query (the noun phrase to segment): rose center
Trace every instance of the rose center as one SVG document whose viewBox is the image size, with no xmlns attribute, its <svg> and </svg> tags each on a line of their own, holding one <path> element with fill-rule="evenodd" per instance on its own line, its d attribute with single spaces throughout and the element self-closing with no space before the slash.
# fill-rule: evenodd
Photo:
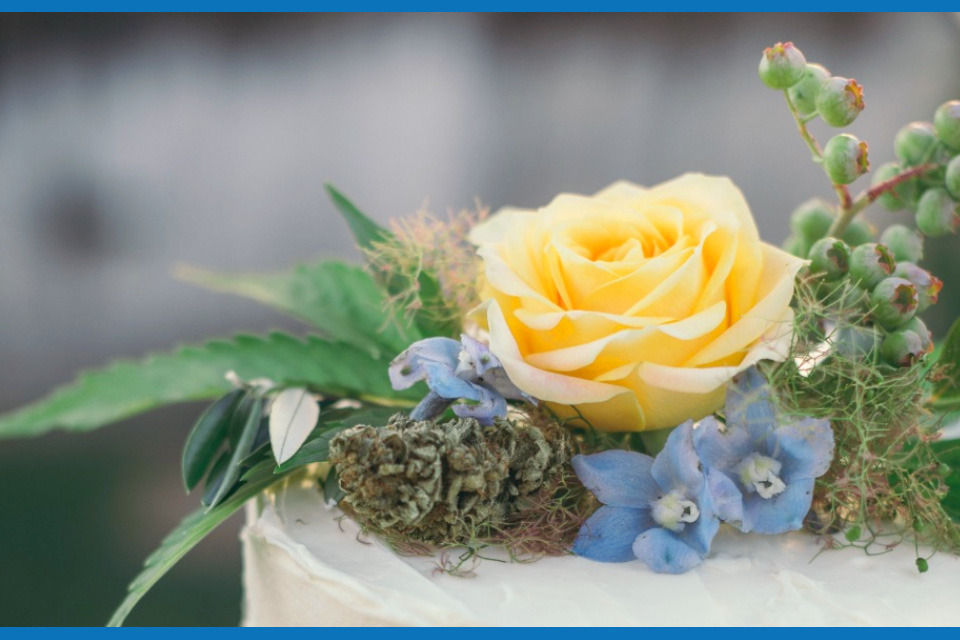
<svg viewBox="0 0 960 640">
<path fill-rule="evenodd" d="M 769 457 L 757 453 L 753 453 L 742 461 L 738 467 L 741 483 L 749 491 L 753 491 L 765 499 L 769 499 L 781 493 L 786 489 L 786 485 L 779 476 L 782 466 L 781 462 Z"/>
<path fill-rule="evenodd" d="M 686 524 L 695 522 L 699 517 L 699 510 L 696 504 L 676 492 L 671 492 L 652 503 L 652 516 L 657 523 L 670 531 L 679 532 L 683 530 Z"/>
</svg>

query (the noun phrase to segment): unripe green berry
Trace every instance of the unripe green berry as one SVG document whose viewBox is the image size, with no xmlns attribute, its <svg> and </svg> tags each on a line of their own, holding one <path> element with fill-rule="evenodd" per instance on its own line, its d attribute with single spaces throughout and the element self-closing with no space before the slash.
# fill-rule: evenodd
<svg viewBox="0 0 960 640">
<path fill-rule="evenodd" d="M 846 231 L 843 233 L 842 238 L 850 247 L 855 247 L 874 240 L 876 236 L 876 229 L 868 222 L 862 218 L 855 218 L 848 226 Z"/>
<path fill-rule="evenodd" d="M 900 330 L 907 331 L 911 331 L 917 334 L 921 341 L 921 345 L 925 353 L 931 352 L 934 347 L 932 335 L 923 321 L 915 315 L 913 318 L 902 326 Z"/>
<path fill-rule="evenodd" d="M 786 239 L 782 245 L 783 249 L 790 254 L 800 258 L 806 258 L 809 250 L 809 244 L 805 239 L 792 235 Z"/>
<path fill-rule="evenodd" d="M 807 246 L 826 235 L 835 218 L 835 213 L 831 206 L 823 200 L 818 198 L 813 198 L 797 206 L 791 215 L 790 226 L 794 235 L 807 240 Z"/>
<path fill-rule="evenodd" d="M 935 114 L 934 121 L 936 132 L 943 144 L 955 151 L 960 151 L 960 100 L 952 100 L 941 105 L 937 110 Z"/>
<path fill-rule="evenodd" d="M 894 153 L 904 166 L 917 166 L 927 160 L 937 142 L 937 136 L 933 125 L 928 122 L 913 122 L 906 125 L 899 130 L 894 139 Z"/>
<path fill-rule="evenodd" d="M 910 366 L 919 360 L 925 352 L 922 346 L 921 339 L 917 334 L 911 331 L 902 330 L 892 332 L 886 336 L 881 345 L 881 355 L 886 362 L 897 367 L 905 367 Z"/>
<path fill-rule="evenodd" d="M 897 264 L 893 275 L 910 281 L 916 289 L 918 294 L 918 314 L 923 312 L 938 301 L 938 297 L 943 285 L 942 281 L 923 268 L 911 262 L 902 262 Z"/>
<path fill-rule="evenodd" d="M 797 84 L 803 77 L 806 67 L 806 61 L 801 51 L 794 46 L 792 42 L 778 43 L 764 50 L 759 66 L 759 76 L 763 83 L 772 89 L 785 90 Z"/>
<path fill-rule="evenodd" d="M 880 242 L 888 247 L 898 263 L 904 261 L 916 263 L 923 258 L 923 236 L 916 231 L 900 224 L 894 224 L 887 228 L 880 236 Z"/>
<path fill-rule="evenodd" d="M 869 170 L 867 144 L 850 134 L 840 134 L 828 140 L 823 153 L 823 165 L 828 178 L 835 184 L 850 184 Z"/>
<path fill-rule="evenodd" d="M 878 283 L 892 275 L 896 265 L 894 257 L 884 245 L 873 243 L 868 243 L 856 247 L 851 253 L 849 273 L 852 281 L 868 290 L 872 290 Z"/>
<path fill-rule="evenodd" d="M 871 293 L 872 317 L 886 329 L 894 329 L 901 326 L 914 317 L 919 303 L 917 288 L 908 280 L 896 277 L 891 277 L 883 280 L 877 284 Z"/>
<path fill-rule="evenodd" d="M 950 196 L 956 200 L 960 201 L 960 154 L 950 161 L 947 165 L 944 178 L 945 183 L 945 187 Z"/>
<path fill-rule="evenodd" d="M 844 127 L 852 123 L 864 108 L 863 89 L 855 80 L 833 76 L 822 82 L 815 100 L 816 107 L 822 120 L 831 127 Z"/>
<path fill-rule="evenodd" d="M 820 64 L 808 63 L 800 81 L 789 89 L 788 93 L 791 100 L 799 113 L 806 117 L 816 111 L 815 101 L 821 85 L 831 74 Z"/>
<path fill-rule="evenodd" d="M 944 188 L 936 187 L 927 190 L 919 199 L 916 209 L 916 223 L 921 232 L 927 236 L 933 238 L 939 237 L 956 232 L 960 221 L 960 213 L 958 205 Z"/>
<path fill-rule="evenodd" d="M 807 256 L 811 260 L 810 269 L 812 273 L 824 274 L 826 280 L 835 280 L 846 274 L 849 270 L 850 248 L 841 240 L 830 237 L 825 237 L 814 243 Z"/>
<path fill-rule="evenodd" d="M 894 189 L 883 192 L 877 200 L 883 207 L 891 211 L 897 211 L 914 206 L 919 196 L 919 186 L 915 178 L 913 178 L 899 183 Z M 873 187 L 897 177 L 902 171 L 900 165 L 894 162 L 887 162 L 874 171 L 872 182 Z"/>
</svg>

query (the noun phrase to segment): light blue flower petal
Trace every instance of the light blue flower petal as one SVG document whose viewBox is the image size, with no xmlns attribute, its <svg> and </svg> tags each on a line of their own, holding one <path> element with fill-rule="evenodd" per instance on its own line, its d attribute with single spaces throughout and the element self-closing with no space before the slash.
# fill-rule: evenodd
<svg viewBox="0 0 960 640">
<path fill-rule="evenodd" d="M 458 362 L 458 356 L 462 346 L 458 341 L 447 338 L 429 338 L 414 343 L 392 361 L 388 369 L 389 376 L 394 389 L 399 390 L 408 388 L 426 377 L 426 372 L 423 365 L 429 362 L 439 363 L 447 365 L 452 373 Z"/>
<path fill-rule="evenodd" d="M 707 467 L 706 472 L 706 484 L 711 496 L 716 515 L 722 521 L 734 523 L 739 523 L 743 516 L 743 497 L 735 482 L 721 471 L 715 468 Z"/>
<path fill-rule="evenodd" d="M 466 418 L 471 417 L 477 419 L 482 425 L 490 425 L 494 423 L 494 418 L 506 416 L 507 406 L 505 399 L 500 395 L 483 388 L 477 388 L 480 392 L 480 401 L 476 404 L 458 403 L 453 406 L 453 410 L 456 415 Z"/>
<path fill-rule="evenodd" d="M 666 530 L 659 528 L 653 528 L 640 535 L 633 544 L 633 552 L 637 558 L 643 561 L 649 568 L 658 573 L 681 574 L 700 564 L 702 560 L 702 555 Z"/>
<path fill-rule="evenodd" d="M 500 361 L 490 351 L 489 346 L 467 335 L 461 335 L 462 352 L 458 368 L 458 374 L 463 374 L 470 368 L 473 378 L 463 375 L 466 380 L 484 376 L 488 370 L 502 368 Z"/>
<path fill-rule="evenodd" d="M 776 417 L 768 382 L 762 373 L 754 366 L 737 375 L 727 389 L 725 401 L 725 414 L 728 425 L 745 428 L 755 440 L 765 438 L 768 431 L 776 426 Z"/>
<path fill-rule="evenodd" d="M 634 452 L 619 450 L 609 450 L 594 454 L 574 456 L 571 463 L 580 480 L 602 503 L 617 507 L 646 508 L 663 494 L 661 489 L 651 475 L 652 457 Z"/>
<path fill-rule="evenodd" d="M 443 414 L 446 409 L 452 404 L 453 400 L 439 396 L 436 392 L 430 391 L 410 413 L 411 420 L 424 421 L 432 420 Z"/>
<path fill-rule="evenodd" d="M 699 458 L 694 448 L 693 441 L 693 423 L 689 420 L 673 430 L 669 435 L 663 449 L 657 456 L 652 465 L 651 470 L 653 477 L 664 491 L 678 491 L 689 498 L 696 496 L 703 486 L 704 480 Z"/>
<path fill-rule="evenodd" d="M 765 499 L 756 494 L 751 494 L 744 497 L 741 530 L 745 532 L 751 531 L 762 534 L 777 534 L 800 529 L 811 505 L 815 480 L 811 478 L 798 480 L 787 485 L 783 492 L 769 499 Z"/>
<path fill-rule="evenodd" d="M 423 362 L 422 366 L 425 372 L 427 383 L 430 389 L 442 397 L 452 399 L 465 399 L 480 401 L 484 398 L 484 391 L 481 387 L 455 376 L 452 368 L 444 364 L 433 362 Z"/>
<path fill-rule="evenodd" d="M 822 419 L 804 418 L 795 422 L 784 425 L 772 432 L 769 437 L 769 447 L 774 457 L 783 464 L 780 474 L 781 479 L 788 484 L 802 479 L 819 477 L 826 473 L 832 462 L 834 454 L 834 436 L 829 421 Z"/>
<path fill-rule="evenodd" d="M 693 434 L 695 450 L 706 467 L 712 467 L 725 471 L 735 468 L 744 458 L 756 450 L 757 446 L 746 429 L 731 424 L 722 429 L 720 423 L 711 416 L 700 420 Z"/>
<path fill-rule="evenodd" d="M 615 507 L 604 505 L 599 508 L 582 526 L 572 548 L 574 554 L 601 562 L 623 562 L 635 560 L 633 545 L 638 535 L 655 526 L 649 510 Z"/>
</svg>

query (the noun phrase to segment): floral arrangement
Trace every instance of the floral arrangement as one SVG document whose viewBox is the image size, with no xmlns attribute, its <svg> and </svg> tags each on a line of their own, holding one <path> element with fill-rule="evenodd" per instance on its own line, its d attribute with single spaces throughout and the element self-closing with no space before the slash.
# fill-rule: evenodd
<svg viewBox="0 0 960 640">
<path fill-rule="evenodd" d="M 213 399 L 188 436 L 182 459 L 183 483 L 203 503 L 152 554 L 110 623 L 118 625 L 155 582 L 207 534 L 246 503 L 294 474 L 314 480 L 328 501 L 402 553 L 428 554 L 447 547 L 465 547 L 468 555 L 497 544 L 522 559 L 571 553 L 602 562 L 640 561 L 655 572 L 681 573 L 709 560 L 711 542 L 721 526 L 768 535 L 805 529 L 829 547 L 857 547 L 873 552 L 906 542 L 916 546 L 918 571 L 927 571 L 932 552 L 960 552 L 960 449 L 939 438 L 944 419 L 960 409 L 960 323 L 937 345 L 918 315 L 936 302 L 943 283 L 920 265 L 926 240 L 955 233 L 960 223 L 960 101 L 946 102 L 929 121 L 907 124 L 894 138 L 895 160 L 875 169 L 871 186 L 855 196 L 850 186 L 870 170 L 867 143 L 841 132 L 821 147 L 807 126 L 815 119 L 834 129 L 849 126 L 864 108 L 864 90 L 856 81 L 832 75 L 788 42 L 765 49 L 758 71 L 764 85 L 781 92 L 801 137 L 838 196 L 838 203 L 810 199 L 792 213 L 791 236 L 780 249 L 761 240 L 744 196 L 728 178 L 689 174 L 651 188 L 620 181 L 591 196 L 563 194 L 538 210 L 467 211 L 440 217 L 422 213 L 381 228 L 332 187 L 327 189 L 366 258 L 366 267 L 323 261 L 268 275 L 229 276 L 185 268 L 182 278 L 218 291 L 244 295 L 301 319 L 316 329 L 312 335 L 242 335 L 94 370 L 36 403 L 0 418 L 0 436 L 36 436 L 54 428 L 85 431 L 167 403 Z M 879 235 L 862 213 L 873 203 L 914 214 L 915 227 L 895 223 Z"/>
</svg>

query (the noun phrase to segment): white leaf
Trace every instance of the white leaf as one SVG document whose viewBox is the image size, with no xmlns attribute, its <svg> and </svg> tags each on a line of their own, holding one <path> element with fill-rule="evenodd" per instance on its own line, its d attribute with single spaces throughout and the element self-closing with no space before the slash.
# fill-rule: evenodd
<svg viewBox="0 0 960 640">
<path fill-rule="evenodd" d="M 317 424 L 320 413 L 319 405 L 307 390 L 300 388 L 289 388 L 279 393 L 272 402 L 269 419 L 269 430 L 271 445 L 276 461 L 281 464 L 293 456 Z"/>
</svg>

